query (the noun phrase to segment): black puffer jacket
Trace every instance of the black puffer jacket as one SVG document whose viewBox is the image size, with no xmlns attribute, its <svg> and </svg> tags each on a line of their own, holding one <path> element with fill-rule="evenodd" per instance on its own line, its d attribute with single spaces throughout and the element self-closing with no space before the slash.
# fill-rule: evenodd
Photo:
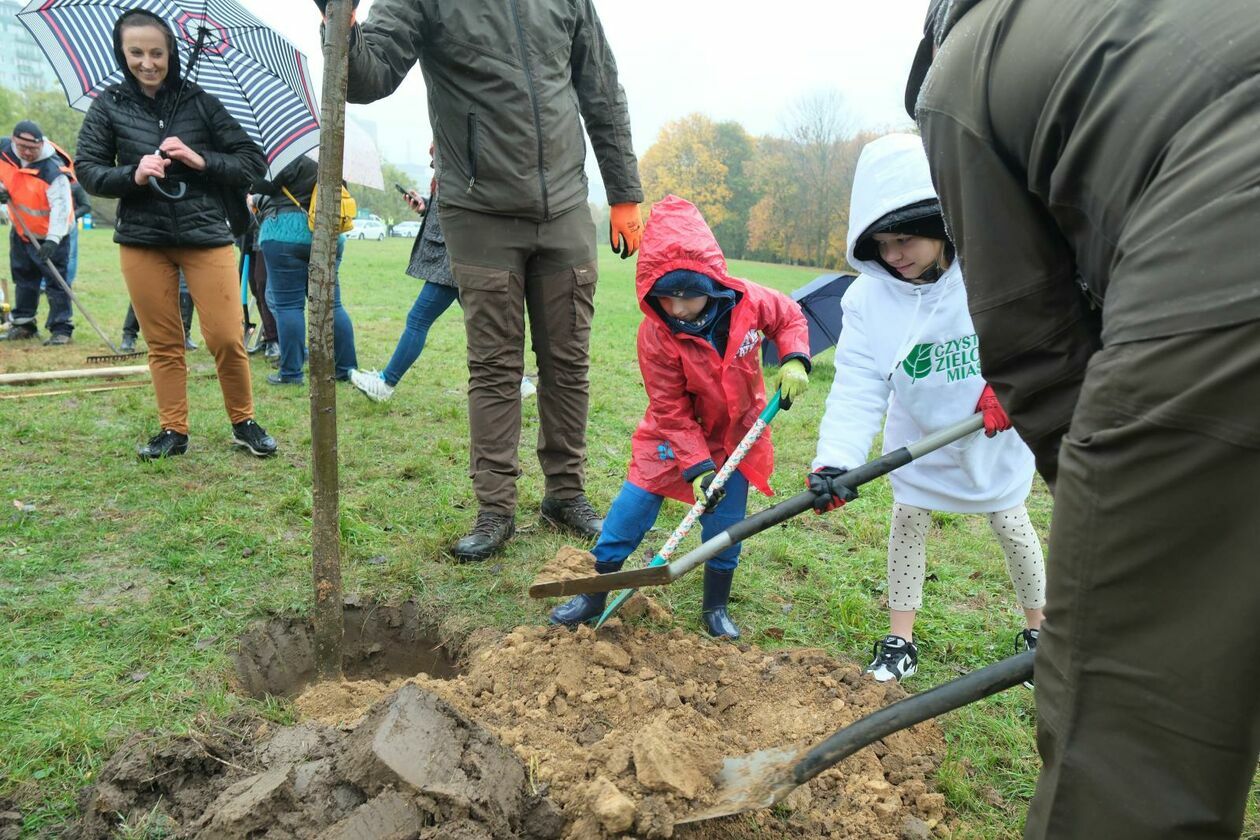
<svg viewBox="0 0 1260 840">
<path fill-rule="evenodd" d="M 177 47 L 173 34 L 168 40 L 171 47 L 171 71 L 155 99 L 144 94 L 129 72 L 125 82 L 109 88 L 91 105 L 78 138 L 76 169 L 80 181 L 90 194 L 120 199 L 114 241 L 126 245 L 181 247 L 217 247 L 234 242 L 217 190 L 231 190 L 244 196 L 253 181 L 263 176 L 267 166 L 262 152 L 216 98 L 191 82 L 186 86 L 174 117 L 169 115 L 181 85 Z M 177 137 L 206 160 L 207 168 L 199 173 L 175 161 L 169 166 L 166 182 L 181 181 L 188 183 L 186 195 L 178 201 L 167 200 L 148 185 L 138 186 L 133 178 L 141 157 L 153 153 L 165 137 Z M 116 26 L 115 52 L 121 67 L 126 67 Z M 156 17 L 154 23 L 170 30 Z"/>
<path fill-rule="evenodd" d="M 273 180 L 260 179 L 254 183 L 253 191 L 263 197 L 258 204 L 260 212 L 264 217 L 271 215 L 278 210 L 291 208 L 305 212 L 309 209 L 317 182 L 318 170 L 318 162 L 304 155 L 297 158 L 283 169 Z M 286 189 L 292 196 L 284 194 Z"/>
</svg>

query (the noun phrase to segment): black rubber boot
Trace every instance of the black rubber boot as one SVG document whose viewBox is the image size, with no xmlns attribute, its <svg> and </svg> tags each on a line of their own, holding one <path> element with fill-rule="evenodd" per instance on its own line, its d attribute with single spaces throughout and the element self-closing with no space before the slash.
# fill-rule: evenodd
<svg viewBox="0 0 1260 840">
<path fill-rule="evenodd" d="M 704 577 L 702 609 L 702 621 L 708 634 L 715 638 L 727 637 L 731 639 L 739 639 L 740 631 L 728 615 L 727 608 L 734 570 L 715 570 L 706 564 Z"/>
<path fill-rule="evenodd" d="M 608 593 L 590 593 L 578 595 L 553 609 L 550 615 L 550 624 L 571 627 L 596 620 L 605 611 Z M 620 570 L 620 564 L 596 562 L 595 569 L 598 574 L 605 574 Z"/>
</svg>

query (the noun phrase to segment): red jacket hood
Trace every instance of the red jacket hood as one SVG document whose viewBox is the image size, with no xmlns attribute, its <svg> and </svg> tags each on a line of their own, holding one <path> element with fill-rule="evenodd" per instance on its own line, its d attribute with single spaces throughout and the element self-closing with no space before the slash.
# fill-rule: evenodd
<svg viewBox="0 0 1260 840">
<path fill-rule="evenodd" d="M 728 274 L 725 256 L 698 208 L 689 202 L 672 194 L 652 206 L 638 257 L 636 277 L 636 288 L 642 311 L 659 322 L 659 314 L 645 300 L 655 282 L 668 272 L 683 269 L 699 272 L 742 295 L 745 291 L 744 282 Z"/>
</svg>

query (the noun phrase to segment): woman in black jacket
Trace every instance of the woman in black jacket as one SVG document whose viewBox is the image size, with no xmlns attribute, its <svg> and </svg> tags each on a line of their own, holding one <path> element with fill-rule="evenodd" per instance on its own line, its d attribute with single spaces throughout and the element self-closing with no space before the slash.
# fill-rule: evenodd
<svg viewBox="0 0 1260 840">
<path fill-rule="evenodd" d="M 114 28 L 114 52 L 125 73 L 125 81 L 106 90 L 91 105 L 79 135 L 77 173 L 89 193 L 120 199 L 114 239 L 120 246 L 122 272 L 149 348 L 149 363 L 157 399 L 161 429 L 138 453 L 143 460 L 185 453 L 189 444 L 184 336 L 178 299 L 181 269 L 197 310 L 205 343 L 214 358 L 235 444 L 262 458 L 276 453 L 276 443 L 253 419 L 252 384 L 243 342 L 233 238 L 219 191 L 243 195 L 267 167 L 262 153 L 215 97 L 181 78 L 175 34 L 162 19 L 146 11 L 134 10 L 122 14 Z M 183 196 L 174 201 L 152 187 L 159 179 L 173 195 L 179 182 L 187 186 Z"/>
</svg>

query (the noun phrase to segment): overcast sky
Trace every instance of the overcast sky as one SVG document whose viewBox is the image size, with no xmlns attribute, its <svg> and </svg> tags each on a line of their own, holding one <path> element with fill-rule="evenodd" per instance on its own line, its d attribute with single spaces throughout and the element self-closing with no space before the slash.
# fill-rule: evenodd
<svg viewBox="0 0 1260 840">
<path fill-rule="evenodd" d="M 919 39 L 928 0 L 601 0 L 594 1 L 617 59 L 621 81 L 627 93 L 636 151 L 642 156 L 666 123 L 697 110 L 719 120 L 735 119 L 753 134 L 780 133 L 787 108 L 794 100 L 819 91 L 837 90 L 848 105 L 857 128 L 907 127 L 909 123 L 902 106 L 905 79 Z M 350 116 L 375 123 L 382 153 L 390 161 L 426 163 L 430 136 L 423 78 L 416 68 L 392 96 L 369 106 L 350 106 Z M 317 12 L 312 0 L 239 0 L 308 55 L 317 86 L 322 75 Z M 371 0 L 361 0 L 359 19 L 370 19 Z"/>
</svg>

